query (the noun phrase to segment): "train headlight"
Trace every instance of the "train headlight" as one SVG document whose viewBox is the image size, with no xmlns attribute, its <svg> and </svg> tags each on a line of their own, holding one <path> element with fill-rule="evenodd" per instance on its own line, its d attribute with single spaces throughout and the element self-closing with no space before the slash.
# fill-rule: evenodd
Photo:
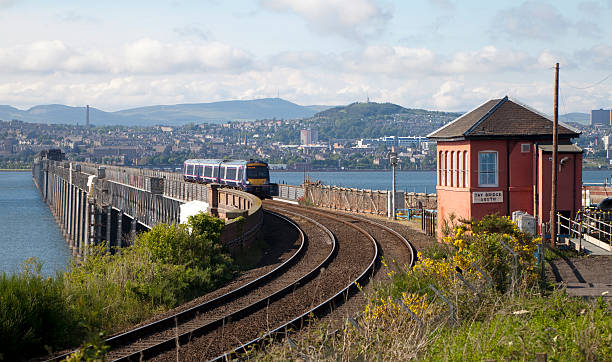
<svg viewBox="0 0 612 362">
<path fill-rule="evenodd" d="M 248 185 L 250 185 L 250 181 L 247 180 L 246 183 Z"/>
</svg>

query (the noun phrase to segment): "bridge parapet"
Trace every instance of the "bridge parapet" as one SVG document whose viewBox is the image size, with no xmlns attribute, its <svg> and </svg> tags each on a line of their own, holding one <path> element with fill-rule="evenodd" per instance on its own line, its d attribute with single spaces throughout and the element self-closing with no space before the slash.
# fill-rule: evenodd
<svg viewBox="0 0 612 362">
<path fill-rule="evenodd" d="M 263 225 L 263 209 L 261 200 L 257 196 L 240 191 L 223 188 L 218 188 L 217 211 L 219 216 L 227 219 L 225 227 L 221 236 L 221 242 L 234 250 L 243 245 L 248 244 L 257 238 Z M 239 214 L 243 217 L 233 217 Z M 242 212 L 234 213 L 238 210 Z M 232 218 L 228 218 L 231 214 Z"/>
<path fill-rule="evenodd" d="M 136 232 L 160 223 L 174 224 L 180 221 L 180 204 L 194 200 L 208 202 L 214 214 L 227 220 L 221 239 L 231 248 L 250 242 L 256 238 L 263 222 L 263 212 L 261 202 L 256 196 L 239 191 L 199 184 L 184 182 L 181 174 L 168 172 L 83 163 L 65 162 L 40 157 L 35 162 L 32 170 L 35 183 L 51 210 L 66 239 L 76 255 L 84 255 L 89 246 L 98 244 L 105 239 L 109 248 L 129 245 Z M 103 166 L 105 172 L 99 172 Z"/>
</svg>

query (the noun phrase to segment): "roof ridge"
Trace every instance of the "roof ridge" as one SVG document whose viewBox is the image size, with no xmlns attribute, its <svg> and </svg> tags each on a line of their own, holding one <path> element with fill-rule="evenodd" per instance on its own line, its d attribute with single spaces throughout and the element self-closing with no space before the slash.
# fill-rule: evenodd
<svg viewBox="0 0 612 362">
<path fill-rule="evenodd" d="M 425 136 L 425 137 L 429 137 L 436 133 L 440 132 L 441 131 L 455 123 L 471 113 L 477 109 L 483 106 L 487 103 L 491 101 L 491 99 L 489 99 L 470 110 L 466 112 L 457 118 L 443 126 L 433 131 Z"/>
<path fill-rule="evenodd" d="M 537 114 L 550 121 L 554 123 L 554 121 L 549 115 L 534 108 L 526 104 L 515 98 L 510 98 L 509 100 L 514 103 L 527 109 L 532 112 Z M 581 131 L 563 122 L 559 121 L 558 120 L 558 124 L 575 133 L 579 134 L 583 133 Z"/>
<path fill-rule="evenodd" d="M 463 133 L 464 136 L 469 134 L 472 130 L 482 123 L 485 120 L 492 114 L 502 105 L 507 101 L 508 101 L 508 97 L 507 94 L 504 98 L 500 99 L 500 101 L 495 105 L 483 116 L 470 127 L 467 131 Z"/>
</svg>

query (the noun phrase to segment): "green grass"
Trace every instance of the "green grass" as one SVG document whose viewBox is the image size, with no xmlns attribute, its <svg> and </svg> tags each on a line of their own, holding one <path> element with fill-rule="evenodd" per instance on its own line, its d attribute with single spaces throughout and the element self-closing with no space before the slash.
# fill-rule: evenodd
<svg viewBox="0 0 612 362">
<path fill-rule="evenodd" d="M 500 299 L 482 319 L 474 318 L 464 321 L 456 326 L 445 325 L 432 334 L 429 346 L 421 357 L 425 360 L 459 361 L 492 359 L 503 360 L 533 360 L 536 353 L 546 353 L 550 360 L 605 360 L 612 355 L 612 316 L 602 301 L 587 301 L 582 299 L 569 297 L 562 292 L 557 291 L 547 296 L 530 295 L 521 297 Z"/>
<path fill-rule="evenodd" d="M 612 314 L 607 305 L 601 298 L 588 300 L 569 296 L 562 290 L 557 290 L 538 280 L 536 261 L 532 254 L 535 242 L 518 231 L 507 219 L 489 217 L 475 225 L 480 229 L 477 233 L 466 233 L 454 229 L 449 244 L 440 244 L 421 251 L 421 262 L 411 270 L 393 271 L 383 262 L 383 273 L 388 273 L 389 279 L 366 295 L 367 304 L 364 310 L 354 316 L 356 321 L 337 324 L 316 324 L 290 343 L 270 344 L 262 351 L 254 353 L 253 358 L 260 360 L 331 360 L 346 361 L 361 360 L 396 361 L 415 360 L 440 361 L 534 360 L 537 353 L 546 353 L 550 360 L 609 360 L 612 355 Z M 500 240 L 514 244 L 517 251 L 521 252 L 520 269 L 513 284 L 510 275 L 512 261 L 498 245 Z M 494 278 L 492 286 L 471 266 L 471 256 L 476 256 L 481 268 Z M 453 305 L 453 314 L 447 304 L 430 289 L 433 284 Z M 549 253 L 548 257 L 568 257 L 567 252 Z M 406 311 L 407 307 L 417 316 L 418 320 Z M 462 264 L 461 258 L 467 256 L 467 263 Z M 471 285 L 466 284 L 459 275 Z"/>
<path fill-rule="evenodd" d="M 28 356 L 45 353 L 47 348 L 60 348 L 68 345 L 80 336 L 82 331 L 68 301 L 64 298 L 62 277 L 50 278 L 40 275 L 41 264 L 33 260 L 29 260 L 24 263 L 22 272 L 9 276 L 3 273 L 0 277 L 0 360 L 20 360 Z"/>
<path fill-rule="evenodd" d="M 22 273 L 11 276 L 4 275 L 0 280 L 0 360 L 14 360 L 30 358 L 68 347 L 76 347 L 83 342 L 97 347 L 91 350 L 96 353 L 103 351 L 101 332 L 114 333 L 216 288 L 231 278 L 235 269 L 233 261 L 218 242 L 224 221 L 201 214 L 189 219 L 190 232 L 186 225 L 175 226 L 159 225 L 147 233 L 140 234 L 132 247 L 124 248 L 114 255 L 107 253 L 104 244 L 91 250 L 86 259 L 80 263 L 74 262 L 67 272 L 54 278 L 45 278 L 40 275 L 40 265 L 35 262 L 27 262 Z"/>
</svg>

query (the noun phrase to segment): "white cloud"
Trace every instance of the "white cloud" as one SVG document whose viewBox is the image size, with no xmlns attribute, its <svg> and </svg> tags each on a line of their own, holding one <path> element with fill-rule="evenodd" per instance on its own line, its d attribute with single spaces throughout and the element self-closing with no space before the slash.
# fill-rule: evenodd
<svg viewBox="0 0 612 362">
<path fill-rule="evenodd" d="M 444 66 L 445 71 L 452 73 L 492 73 L 523 70 L 529 65 L 533 63 L 533 59 L 526 53 L 521 51 L 505 50 L 501 50 L 493 46 L 486 46 L 481 49 L 473 51 L 460 51 L 453 55 L 449 63 Z"/>
<path fill-rule="evenodd" d="M 279 96 L 301 104 L 343 104 L 365 100 L 366 92 L 373 101 L 398 103 L 404 106 L 454 111 L 470 109 L 488 99 L 508 94 L 519 97 L 537 108 L 549 105 L 552 92 L 552 73 L 547 70 L 558 60 L 565 69 L 571 64 L 571 58 L 555 50 L 546 50 L 535 54 L 492 46 L 442 55 L 427 48 L 380 45 L 365 46 L 358 50 L 340 53 L 312 51 L 283 52 L 263 58 L 256 58 L 243 50 L 218 42 L 195 43 L 187 42 L 170 43 L 146 38 L 111 49 L 98 48 L 80 49 L 58 40 L 0 48 L 0 104 L 10 104 L 22 107 L 45 103 L 92 104 L 101 109 L 113 110 L 144 105 L 201 102 L 234 99 L 248 99 Z M 567 90 L 567 99 L 572 99 L 572 104 L 587 105 L 608 100 L 607 104 L 612 103 L 612 94 L 600 90 L 599 94 Z M 593 57 L 585 60 L 581 67 L 594 66 L 607 69 L 612 55 L 612 48 L 606 45 L 587 49 Z"/>
<path fill-rule="evenodd" d="M 261 0 L 262 7 L 270 10 L 282 12 L 292 12 L 305 19 L 309 27 L 314 31 L 320 34 L 332 34 L 351 39 L 360 40 L 366 37 L 379 34 L 386 26 L 391 17 L 390 12 L 382 8 L 373 0 L 311 0 L 307 1 L 299 0 Z"/>
<path fill-rule="evenodd" d="M 204 45 L 196 45 L 191 43 L 165 44 L 153 39 L 142 39 L 124 46 L 125 68 L 128 72 L 141 73 L 177 72 L 198 70 L 205 71 L 213 69 L 218 70 L 226 70 L 242 68 L 250 63 L 250 56 L 244 51 L 237 49 L 225 44 L 215 42 Z"/>
<path fill-rule="evenodd" d="M 456 10 L 455 9 L 455 3 L 450 0 L 429 0 L 430 3 L 435 6 L 443 10 L 450 11 Z"/>
<path fill-rule="evenodd" d="M 145 74 L 173 72 L 204 71 L 237 71 L 250 64 L 251 56 L 245 51 L 217 42 L 213 42 L 202 45 L 189 43 L 163 43 L 159 41 L 150 39 L 142 39 L 123 46 L 122 50 L 110 49 L 103 50 L 95 49 L 75 49 L 58 40 L 36 42 L 29 44 L 0 49 L 0 73 L 10 71 L 49 73 L 55 72 L 88 73 L 106 72 L 115 74 L 130 73 Z"/>
<path fill-rule="evenodd" d="M 15 4 L 21 0 L 0 0 L 0 8 L 7 8 Z"/>
<path fill-rule="evenodd" d="M 510 38 L 550 40 L 566 33 L 568 29 L 571 25 L 571 21 L 566 18 L 554 7 L 546 2 L 525 1 L 521 5 L 500 11 L 493 17 L 491 27 L 494 33 L 500 33 Z"/>
</svg>

